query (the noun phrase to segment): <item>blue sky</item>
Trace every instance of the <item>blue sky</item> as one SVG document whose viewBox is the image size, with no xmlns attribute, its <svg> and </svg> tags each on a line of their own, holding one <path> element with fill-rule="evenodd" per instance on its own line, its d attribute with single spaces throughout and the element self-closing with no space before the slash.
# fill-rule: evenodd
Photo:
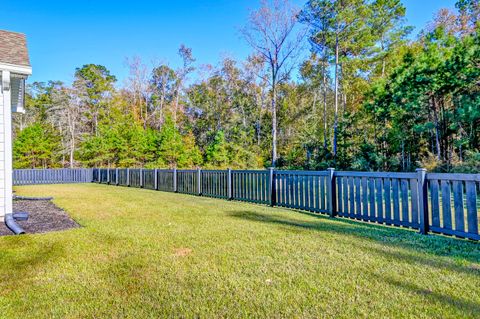
<svg viewBox="0 0 480 319">
<path fill-rule="evenodd" d="M 28 82 L 54 80 L 71 81 L 75 68 L 88 63 L 104 64 L 122 82 L 129 72 L 124 63 L 127 57 L 138 56 L 148 64 L 157 61 L 168 62 L 172 67 L 180 63 L 177 54 L 178 47 L 183 43 L 192 48 L 198 64 L 216 64 L 223 55 L 241 59 L 248 55 L 249 49 L 239 35 L 238 29 L 245 24 L 249 10 L 257 7 L 260 0 L 246 0 L 242 1 L 228 0 L 186 0 L 182 1 L 146 0 L 129 1 L 117 0 L 77 0 L 73 1 L 1 0 L 3 14 L 0 29 L 22 32 L 26 34 L 33 68 L 33 74 Z M 403 0 L 407 10 L 408 23 L 420 30 L 432 17 L 433 13 L 442 7 L 454 7 L 455 0 Z M 298 5 L 302 5 L 305 1 L 295 0 Z"/>
</svg>

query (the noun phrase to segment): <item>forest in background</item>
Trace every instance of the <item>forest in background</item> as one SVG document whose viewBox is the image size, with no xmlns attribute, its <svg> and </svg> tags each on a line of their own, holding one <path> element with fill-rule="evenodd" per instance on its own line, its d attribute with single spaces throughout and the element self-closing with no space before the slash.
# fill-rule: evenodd
<svg viewBox="0 0 480 319">
<path fill-rule="evenodd" d="M 178 52 L 183 64 L 175 69 L 163 62 L 150 67 L 138 57 L 128 59 L 130 75 L 123 84 L 103 65 L 89 64 L 77 68 L 71 85 L 56 81 L 29 84 L 26 99 L 26 114 L 14 114 L 14 168 L 96 167 L 261 168 L 273 166 L 281 168 L 322 170 L 331 167 L 344 170 L 381 171 L 410 171 L 422 166 L 431 171 L 480 172 L 480 6 L 478 0 L 458 0 L 455 10 L 443 9 L 436 13 L 420 33 L 414 36 L 405 18 L 406 9 L 400 0 L 310 0 L 300 9 L 285 0 L 263 1 L 259 10 L 252 11 L 241 32 L 243 40 L 250 45 L 252 53 L 244 62 L 225 57 L 215 65 L 202 65 L 188 46 L 182 45 Z"/>
</svg>

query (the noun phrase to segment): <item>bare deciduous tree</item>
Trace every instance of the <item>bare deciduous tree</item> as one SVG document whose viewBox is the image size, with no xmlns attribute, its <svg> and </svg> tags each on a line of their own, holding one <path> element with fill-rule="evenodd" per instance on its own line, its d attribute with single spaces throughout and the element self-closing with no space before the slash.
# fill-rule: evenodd
<svg viewBox="0 0 480 319">
<path fill-rule="evenodd" d="M 179 104 L 180 96 L 184 88 L 185 83 L 189 74 L 195 70 L 193 64 L 195 60 L 192 53 L 192 49 L 187 47 L 183 44 L 179 47 L 178 53 L 182 60 L 182 66 L 176 70 L 176 77 L 177 81 L 175 87 L 175 97 L 174 110 L 173 114 L 175 125 L 177 124 L 177 116 L 179 109 Z"/>
<path fill-rule="evenodd" d="M 264 61 L 262 58 L 257 55 L 251 55 L 247 60 L 244 66 L 246 75 L 245 76 L 246 81 L 251 84 L 251 90 L 255 91 L 254 95 L 256 104 L 256 117 L 255 124 L 257 144 L 259 146 L 261 145 L 262 131 L 262 118 L 265 112 L 266 105 L 268 101 L 268 84 L 266 80 Z M 258 77 L 261 80 L 256 81 Z"/>
<path fill-rule="evenodd" d="M 136 120 L 141 120 L 143 124 L 144 128 L 146 128 L 150 116 L 148 107 L 149 97 L 151 95 L 147 67 L 139 57 L 135 57 L 126 60 L 126 64 L 128 65 L 130 73 L 128 78 L 126 87 L 131 99 L 130 104 L 132 109 L 132 113 Z"/>
<path fill-rule="evenodd" d="M 64 149 L 68 151 L 68 159 L 70 168 L 75 167 L 75 159 L 74 157 L 79 136 L 81 132 L 80 128 L 81 126 L 81 118 L 84 111 L 82 107 L 82 99 L 76 90 L 63 86 L 61 86 L 52 90 L 52 102 L 55 106 L 52 113 L 49 118 L 49 121 L 58 129 L 61 134 L 61 140 L 64 145 Z"/>
<path fill-rule="evenodd" d="M 165 118 L 165 110 L 169 104 L 170 106 L 174 98 L 176 83 L 177 82 L 176 77 L 175 71 L 165 64 L 160 64 L 152 69 L 152 76 L 150 81 L 150 85 L 152 90 L 152 106 L 155 117 L 153 122 L 153 126 L 158 129 L 159 129 L 164 122 Z"/>
<path fill-rule="evenodd" d="M 288 79 L 293 67 L 289 62 L 295 54 L 301 43 L 304 35 L 304 32 L 297 32 L 295 27 L 297 23 L 299 10 L 290 4 L 288 0 L 271 0 L 273 1 L 262 0 L 261 7 L 257 10 L 251 12 L 248 25 L 242 29 L 243 36 L 248 43 L 264 61 L 267 69 L 268 78 L 264 79 L 269 82 L 271 93 L 272 131 L 272 166 L 276 166 L 277 156 L 277 89 L 278 85 Z"/>
</svg>

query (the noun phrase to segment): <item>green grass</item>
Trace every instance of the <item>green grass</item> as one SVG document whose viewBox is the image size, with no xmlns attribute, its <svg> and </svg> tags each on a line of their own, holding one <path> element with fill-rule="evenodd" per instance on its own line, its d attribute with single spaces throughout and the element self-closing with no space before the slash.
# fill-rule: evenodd
<svg viewBox="0 0 480 319">
<path fill-rule="evenodd" d="M 328 317 L 345 318 L 368 317 L 386 318 L 390 317 L 421 318 L 476 317 L 480 312 L 480 244 L 438 236 L 422 236 L 411 231 L 305 214 L 291 210 L 185 195 L 92 184 L 17 187 L 17 193 L 24 195 L 53 195 L 56 202 L 84 227 L 67 231 L 33 235 L 0 237 L 0 318 L 83 318 L 234 317 Z"/>
</svg>

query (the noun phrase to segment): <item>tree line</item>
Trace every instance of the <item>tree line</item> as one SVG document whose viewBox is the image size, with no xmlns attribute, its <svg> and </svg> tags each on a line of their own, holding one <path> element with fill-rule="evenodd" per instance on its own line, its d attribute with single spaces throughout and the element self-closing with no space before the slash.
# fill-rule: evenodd
<svg viewBox="0 0 480 319">
<path fill-rule="evenodd" d="M 46 167 L 102 167 L 255 168 L 270 167 L 321 170 L 331 166 L 339 169 L 409 171 L 421 166 L 433 171 L 479 172 L 480 168 L 480 6 L 478 0 L 458 0 L 455 10 L 441 9 L 418 35 L 414 36 L 405 19 L 406 9 L 400 0 L 310 0 L 300 9 L 285 0 L 262 1 L 259 10 L 252 11 L 241 33 L 244 41 L 252 47 L 252 54 L 242 62 L 226 57 L 216 65 L 202 65 L 197 62 L 191 49 L 184 45 L 177 50 L 182 63 L 175 69 L 165 62 L 148 67 L 140 58 L 128 59 L 129 77 L 122 85 L 104 65 L 90 64 L 77 68 L 71 85 L 56 81 L 30 84 L 26 100 L 26 114 L 14 116 L 14 164 L 15 168 Z"/>
</svg>

